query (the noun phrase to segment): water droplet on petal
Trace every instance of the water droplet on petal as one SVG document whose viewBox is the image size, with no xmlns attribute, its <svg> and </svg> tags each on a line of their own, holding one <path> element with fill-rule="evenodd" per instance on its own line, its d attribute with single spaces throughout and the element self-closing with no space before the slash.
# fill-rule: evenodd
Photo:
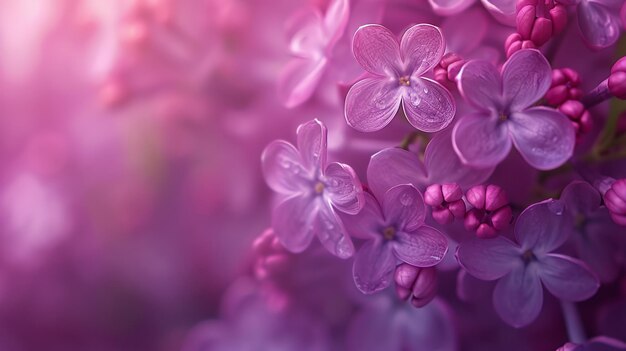
<svg viewBox="0 0 626 351">
<path fill-rule="evenodd" d="M 421 101 L 421 99 L 419 95 L 413 92 L 411 92 L 409 96 L 409 99 L 411 104 L 416 107 L 420 105 Z"/>
<path fill-rule="evenodd" d="M 413 197 L 406 193 L 405 193 L 401 195 L 400 200 L 401 204 L 405 206 L 409 206 L 413 204 Z"/>
</svg>

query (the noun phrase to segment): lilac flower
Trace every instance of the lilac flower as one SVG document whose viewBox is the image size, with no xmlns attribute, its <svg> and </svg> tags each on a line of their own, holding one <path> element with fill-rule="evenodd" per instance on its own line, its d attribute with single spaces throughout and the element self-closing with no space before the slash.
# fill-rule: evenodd
<svg viewBox="0 0 626 351">
<path fill-rule="evenodd" d="M 447 240 L 445 236 L 435 229 L 424 225 L 426 211 L 423 198 L 419 191 L 412 185 L 406 184 L 393 187 L 386 192 L 380 204 L 374 197 L 366 193 L 364 210 L 355 216 L 344 216 L 344 222 L 350 234 L 367 240 L 356 254 L 353 267 L 353 274 L 356 285 L 363 293 L 369 294 L 382 290 L 390 285 L 397 262 L 401 261 L 417 267 L 428 267 L 433 266 L 440 262 L 447 251 Z"/>
<path fill-rule="evenodd" d="M 626 350 L 626 344 L 619 340 L 603 336 L 593 338 L 593 339 L 581 345 L 570 343 L 564 345 L 555 351 L 615 351 Z"/>
<path fill-rule="evenodd" d="M 573 240 L 579 257 L 588 264 L 591 269 L 596 273 L 602 282 L 609 282 L 614 280 L 619 272 L 619 263 L 617 258 L 619 254 L 616 235 L 619 231 L 618 227 L 612 222 L 606 209 L 601 206 L 601 197 L 599 192 L 587 182 L 575 181 L 565 187 L 562 193 L 561 198 L 570 217 L 574 224 L 571 228 Z"/>
<path fill-rule="evenodd" d="M 352 256 L 354 249 L 351 239 L 346 234 L 343 226 L 335 210 L 350 214 L 357 214 L 365 204 L 360 183 L 352 168 L 347 165 L 339 163 L 326 164 L 327 140 L 327 129 L 318 119 L 299 126 L 297 131 L 298 141 L 298 148 L 287 142 L 278 139 L 267 146 L 262 155 L 262 163 L 265 180 L 272 190 L 286 197 L 274 209 L 272 215 L 272 225 L 279 240 L 288 250 L 297 253 L 306 249 L 316 233 L 326 250 L 339 257 L 344 258 Z"/>
<path fill-rule="evenodd" d="M 598 278 L 586 266 L 582 261 L 564 255 L 552 253 L 568 239 L 568 219 L 562 201 L 550 199 L 530 206 L 522 212 L 515 226 L 515 242 L 501 236 L 491 239 L 475 239 L 461 243 L 457 250 L 456 256 L 460 264 L 471 275 L 482 280 L 498 280 L 493 295 L 493 301 L 496 312 L 506 322 L 515 327 L 521 327 L 529 324 L 536 318 L 541 310 L 543 302 L 542 283 L 554 296 L 567 301 L 577 301 L 584 300 L 594 295 L 599 286 Z"/>
<path fill-rule="evenodd" d="M 350 5 L 349 0 L 332 0 L 324 17 L 316 9 L 301 14 L 294 19 L 297 28 L 291 40 L 290 49 L 295 57 L 287 65 L 281 75 L 278 88 L 280 96 L 287 107 L 294 107 L 306 101 L 313 93 L 329 62 L 329 56 L 337 42 L 344 35 L 350 14 Z"/>
<path fill-rule="evenodd" d="M 355 34 L 353 41 L 353 53 L 359 64 L 373 76 L 360 80 L 350 89 L 346 98 L 345 115 L 348 124 L 359 131 L 370 132 L 380 130 L 389 124 L 402 104 L 404 112 L 410 124 L 419 130 L 433 132 L 443 129 L 452 121 L 456 108 L 450 92 L 436 82 L 422 76 L 438 64 L 444 54 L 445 41 L 439 28 L 426 24 L 419 24 L 408 29 L 403 35 L 400 44 L 391 31 L 380 25 L 366 25 L 359 28 Z"/>
<path fill-rule="evenodd" d="M 450 133 L 443 131 L 432 138 L 425 150 L 423 161 L 413 152 L 398 148 L 387 148 L 377 153 L 372 156 L 367 170 L 368 186 L 373 192 L 377 198 L 382 198 L 386 191 L 396 185 L 410 183 L 423 192 L 429 185 L 440 183 L 456 183 L 462 188 L 467 188 L 487 180 L 493 171 L 493 168 L 477 168 L 463 164 L 453 149 Z"/>
<path fill-rule="evenodd" d="M 441 351 L 453 351 L 458 349 L 456 333 L 451 318 L 449 307 L 437 299 L 423 308 L 416 309 L 407 304 L 398 304 L 387 295 L 379 295 L 378 297 L 369 299 L 367 305 L 350 321 L 347 337 L 347 351 L 393 351 L 416 350 Z"/>
<path fill-rule="evenodd" d="M 529 107 L 543 96 L 551 85 L 551 66 L 538 50 L 525 49 L 517 52 L 504 64 L 501 75 L 493 65 L 480 61 L 470 61 L 464 66 L 459 74 L 459 88 L 466 100 L 479 111 L 465 116 L 455 125 L 453 132 L 453 143 L 456 151 L 463 162 L 475 166 L 494 166 L 506 158 L 513 144 L 529 164 L 538 169 L 544 170 L 556 168 L 572 156 L 575 140 L 574 127 L 563 114 L 553 109 L 542 107 Z"/>
</svg>

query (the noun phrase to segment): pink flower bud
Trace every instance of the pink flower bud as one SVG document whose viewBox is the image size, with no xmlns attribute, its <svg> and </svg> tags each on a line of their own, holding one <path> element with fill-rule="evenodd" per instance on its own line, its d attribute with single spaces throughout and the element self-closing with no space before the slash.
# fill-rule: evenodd
<svg viewBox="0 0 626 351">
<path fill-rule="evenodd" d="M 510 224 L 512 217 L 512 210 L 508 204 L 508 200 L 506 194 L 503 189 L 495 185 L 479 185 L 473 187 L 466 192 L 466 200 L 474 207 L 465 214 L 464 224 L 465 228 L 470 231 L 475 231 L 477 236 L 481 238 L 488 238 L 496 236 L 498 231 L 506 229 Z"/>
<path fill-rule="evenodd" d="M 446 224 L 450 223 L 457 218 L 462 218 L 465 214 L 465 205 L 462 199 L 463 194 L 461 188 L 456 184 L 446 184 L 442 185 L 438 184 L 433 184 L 427 188 L 424 194 L 424 200 L 426 204 L 432 207 L 432 216 L 439 224 Z"/>
<path fill-rule="evenodd" d="M 446 53 L 442 58 L 440 62 L 434 69 L 434 74 L 435 80 L 446 87 L 451 88 L 455 86 L 456 77 L 465 62 L 460 56 L 454 53 Z"/>
<path fill-rule="evenodd" d="M 610 215 L 614 222 L 620 225 L 626 226 L 626 178 L 624 179 L 620 179 L 614 182 L 611 186 L 606 192 L 603 197 L 605 205 L 609 211 Z"/>
<path fill-rule="evenodd" d="M 608 79 L 608 87 L 611 94 L 616 97 L 620 99 L 626 99 L 626 57 L 622 57 L 612 66 L 611 73 Z"/>
<path fill-rule="evenodd" d="M 553 106 L 558 106 L 568 100 L 580 100 L 584 94 L 580 88 L 581 81 L 578 73 L 570 68 L 564 68 L 562 69 L 554 69 L 552 72 L 552 81 L 551 86 L 545 96 L 548 103 Z"/>
<path fill-rule="evenodd" d="M 565 27 L 567 23 L 567 11 L 565 7 L 552 1 L 522 0 L 517 2 L 516 28 L 522 40 L 529 40 L 537 47 L 544 45 L 552 36 L 560 33 Z"/>
<path fill-rule="evenodd" d="M 508 57 L 509 57 L 516 52 L 522 49 L 529 49 L 536 48 L 535 44 L 529 40 L 524 40 L 519 33 L 513 33 L 506 38 L 505 45 L 505 51 Z"/>
<path fill-rule="evenodd" d="M 580 101 L 574 100 L 568 100 L 558 107 L 558 110 L 568 117 L 572 122 L 576 130 L 577 141 L 580 141 L 582 137 L 592 129 L 593 123 L 591 115 Z"/>
<path fill-rule="evenodd" d="M 436 271 L 435 267 L 419 268 L 403 263 L 396 267 L 394 278 L 396 285 L 396 292 L 398 297 L 403 300 L 411 299 L 411 304 L 417 308 L 425 306 L 436 297 L 438 283 Z"/>
<path fill-rule="evenodd" d="M 253 254 L 253 272 L 257 279 L 265 279 L 275 273 L 287 267 L 289 258 L 288 253 L 280 243 L 271 228 L 264 231 L 252 244 Z"/>
</svg>

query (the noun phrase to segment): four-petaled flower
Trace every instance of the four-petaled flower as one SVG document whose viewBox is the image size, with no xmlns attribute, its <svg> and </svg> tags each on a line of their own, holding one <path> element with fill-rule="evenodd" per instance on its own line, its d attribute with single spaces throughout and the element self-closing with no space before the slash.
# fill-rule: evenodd
<svg viewBox="0 0 626 351">
<path fill-rule="evenodd" d="M 465 163 L 476 166 L 494 166 L 506 158 L 513 144 L 530 165 L 542 171 L 558 167 L 571 157 L 575 143 L 575 131 L 568 118 L 556 110 L 545 107 L 529 107 L 547 93 L 551 83 L 551 71 L 549 63 L 538 50 L 526 49 L 514 53 L 504 65 L 501 75 L 492 64 L 482 61 L 469 61 L 459 72 L 459 89 L 466 100 L 479 111 L 462 117 L 453 129 L 453 141 L 456 152 Z"/>
<path fill-rule="evenodd" d="M 262 155 L 262 166 L 266 183 L 275 191 L 285 197 L 272 211 L 272 225 L 276 235 L 285 248 L 294 253 L 302 252 L 309 246 L 315 233 L 327 250 L 338 257 L 345 258 L 352 256 L 354 252 L 354 246 L 335 210 L 350 214 L 357 214 L 364 205 L 362 187 L 354 171 L 350 166 L 336 162 L 327 164 L 326 160 L 327 144 L 327 129 L 318 119 L 301 125 L 297 128 L 297 149 L 290 143 L 280 140 L 274 141 L 267 146 Z"/>
<path fill-rule="evenodd" d="M 529 206 L 519 217 L 514 228 L 516 243 L 502 236 L 491 239 L 474 239 L 461 243 L 457 250 L 456 257 L 463 268 L 471 275 L 482 280 L 498 280 L 493 295 L 493 302 L 496 311 L 503 320 L 514 327 L 521 327 L 529 324 L 537 317 L 541 310 L 543 302 L 542 283 L 554 296 L 567 301 L 581 301 L 593 296 L 599 287 L 598 277 L 581 261 L 564 255 L 551 253 L 566 241 L 571 231 L 567 229 L 571 222 L 561 201 L 551 199 Z"/>
<path fill-rule="evenodd" d="M 364 293 L 370 294 L 388 287 L 392 281 L 394 269 L 399 260 L 417 267 L 432 267 L 441 261 L 448 249 L 446 237 L 436 229 L 424 225 L 426 210 L 423 198 L 419 191 L 411 184 L 402 184 L 389 189 L 385 194 L 380 204 L 371 194 L 365 193 L 365 208 L 355 216 L 343 216 L 346 228 L 351 235 L 367 240 L 356 254 L 353 266 L 353 276 L 357 287 Z"/>
<path fill-rule="evenodd" d="M 370 24 L 360 27 L 355 33 L 353 41 L 353 53 L 358 62 L 371 76 L 356 83 L 348 92 L 345 105 L 345 116 L 348 124 L 359 131 L 368 132 L 380 130 L 390 123 L 396 114 L 401 103 L 408 121 L 417 129 L 428 132 L 443 130 L 453 120 L 456 109 L 451 93 L 438 83 L 422 76 L 438 64 L 445 52 L 445 43 L 442 33 L 437 27 L 426 24 L 416 25 L 406 30 L 399 44 L 393 32 L 382 26 Z"/>
</svg>

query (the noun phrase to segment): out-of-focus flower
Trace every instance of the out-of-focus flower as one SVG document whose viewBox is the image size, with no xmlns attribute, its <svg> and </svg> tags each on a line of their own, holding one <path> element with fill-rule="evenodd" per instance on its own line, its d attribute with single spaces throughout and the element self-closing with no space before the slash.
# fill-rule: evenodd
<svg viewBox="0 0 626 351">
<path fill-rule="evenodd" d="M 287 107 L 295 107 L 310 98 L 325 70 L 335 45 L 345 32 L 350 14 L 350 0 L 332 0 L 324 16 L 316 8 L 299 14 L 292 20 L 295 24 L 294 34 L 291 40 L 290 49 L 295 58 L 290 61 L 283 70 L 278 85 L 279 95 Z"/>
<path fill-rule="evenodd" d="M 327 129 L 321 122 L 315 120 L 298 126 L 298 149 L 286 141 L 278 140 L 267 146 L 262 155 L 263 173 L 267 183 L 273 190 L 286 197 L 274 208 L 272 215 L 272 226 L 281 243 L 291 252 L 301 252 L 307 248 L 316 234 L 327 250 L 338 257 L 345 258 L 352 256 L 354 249 L 351 239 L 346 235 L 344 227 L 335 210 L 350 214 L 357 214 L 364 205 L 364 200 L 361 185 L 354 171 L 347 165 L 339 163 L 326 163 L 327 143 Z"/>
<path fill-rule="evenodd" d="M 615 235 L 618 229 L 615 224 L 611 222 L 605 208 L 601 207 L 601 194 L 587 182 L 575 181 L 566 186 L 560 197 L 573 223 L 571 227 L 573 240 L 577 251 L 578 257 L 585 261 L 598 276 L 602 282 L 611 282 L 617 277 L 620 268 L 619 259 L 619 245 L 617 245 Z"/>
<path fill-rule="evenodd" d="M 582 34 L 584 42 L 593 49 L 602 49 L 611 46 L 616 43 L 621 32 L 621 25 L 619 15 L 621 0 L 562 0 L 560 1 L 567 4 L 578 3 L 576 10 L 578 19 L 578 25 Z"/>
<path fill-rule="evenodd" d="M 611 338 L 603 336 L 593 338 L 593 339 L 581 345 L 576 344 L 572 343 L 568 343 L 564 345 L 555 351 L 615 351 L 626 350 L 626 345 L 624 342 Z"/>
<path fill-rule="evenodd" d="M 463 162 L 470 165 L 487 167 L 496 165 L 506 158 L 513 143 L 526 161 L 535 168 L 544 170 L 557 167 L 571 157 L 575 142 L 574 128 L 566 117 L 557 111 L 546 107 L 529 107 L 543 96 L 550 86 L 551 69 L 549 64 L 543 55 L 537 50 L 521 50 L 513 55 L 505 64 L 500 74 L 493 65 L 479 61 L 470 61 L 464 66 L 459 74 L 459 88 L 466 100 L 479 111 L 462 117 L 453 129 L 453 142 L 455 150 Z"/>
<path fill-rule="evenodd" d="M 424 225 L 426 211 L 422 196 L 414 186 L 406 184 L 394 187 L 387 191 L 380 203 L 372 196 L 366 193 L 366 204 L 364 210 L 355 216 L 343 216 L 347 230 L 351 235 L 367 240 L 355 255 L 353 274 L 356 285 L 363 293 L 370 294 L 384 289 L 390 285 L 397 260 L 418 267 L 429 267 L 438 264 L 447 252 L 448 246 L 446 237 L 435 229 Z"/>
<path fill-rule="evenodd" d="M 360 81 L 350 88 L 345 102 L 345 116 L 348 124 L 359 131 L 370 132 L 380 130 L 389 124 L 396 114 L 401 104 L 410 124 L 422 131 L 433 132 L 441 130 L 452 121 L 456 109 L 454 101 L 449 91 L 436 82 L 422 76 L 432 69 L 440 62 L 445 50 L 445 41 L 439 28 L 425 24 L 419 24 L 408 29 L 403 35 L 400 44 L 391 31 L 380 25 L 368 25 L 360 27 L 355 34 L 353 42 L 353 51 L 357 61 L 371 76 Z"/>
<path fill-rule="evenodd" d="M 543 294 L 542 285 L 555 296 L 565 301 L 578 301 L 587 299 L 595 294 L 600 285 L 597 278 L 582 261 L 560 254 L 552 253 L 566 241 L 570 233 L 568 217 L 565 211 L 563 203 L 558 200 L 547 200 L 528 207 L 519 217 L 515 226 L 515 242 L 501 236 L 491 239 L 474 239 L 460 244 L 456 254 L 458 260 L 462 267 L 475 277 L 484 280 L 498 280 L 493 295 L 493 301 L 496 312 L 507 323 L 515 327 L 521 327 L 529 324 L 536 319 L 543 305 Z"/>
<path fill-rule="evenodd" d="M 516 4 L 516 0 L 481 0 L 483 5 L 495 19 L 504 24 L 512 26 L 515 26 Z M 444 16 L 449 16 L 467 12 L 467 9 L 477 1 L 475 0 L 428 0 L 435 13 Z"/>
</svg>

